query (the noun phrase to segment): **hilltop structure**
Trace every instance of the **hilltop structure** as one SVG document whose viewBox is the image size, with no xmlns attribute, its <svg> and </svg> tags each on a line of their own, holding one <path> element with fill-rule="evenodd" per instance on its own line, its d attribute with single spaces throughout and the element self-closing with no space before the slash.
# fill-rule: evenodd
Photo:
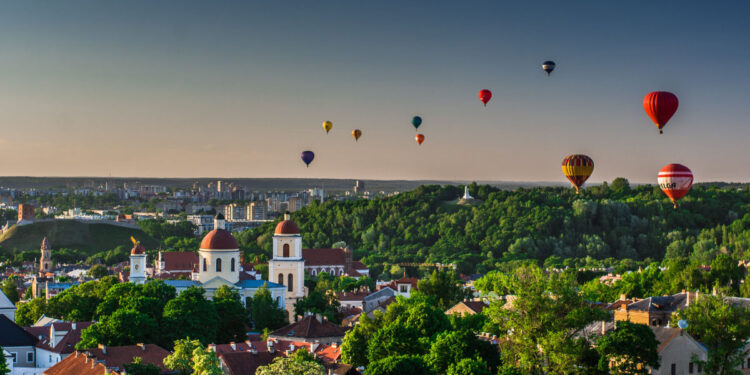
<svg viewBox="0 0 750 375">
<path fill-rule="evenodd" d="M 39 277 L 45 277 L 47 273 L 53 273 L 53 263 L 51 255 L 51 249 L 47 237 L 44 237 L 42 241 L 41 248 L 41 252 L 39 270 Z"/>
</svg>

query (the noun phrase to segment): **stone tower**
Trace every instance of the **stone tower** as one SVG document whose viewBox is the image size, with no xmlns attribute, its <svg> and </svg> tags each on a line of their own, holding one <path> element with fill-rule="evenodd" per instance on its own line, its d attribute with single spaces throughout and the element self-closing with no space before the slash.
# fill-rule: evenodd
<svg viewBox="0 0 750 375">
<path fill-rule="evenodd" d="M 53 262 L 51 256 L 51 251 L 48 239 L 44 237 L 41 244 L 41 253 L 39 269 L 40 277 L 49 272 L 53 272 Z"/>
</svg>

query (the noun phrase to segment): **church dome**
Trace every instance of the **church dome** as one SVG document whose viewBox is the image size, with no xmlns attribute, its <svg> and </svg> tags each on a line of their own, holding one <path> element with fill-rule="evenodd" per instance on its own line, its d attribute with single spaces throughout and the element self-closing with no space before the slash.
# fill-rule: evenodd
<svg viewBox="0 0 750 375">
<path fill-rule="evenodd" d="M 200 249 L 209 250 L 233 250 L 239 248 L 238 243 L 234 237 L 231 233 L 223 229 L 214 229 L 205 236 L 201 242 Z"/>
<path fill-rule="evenodd" d="M 145 248 L 139 241 L 131 250 L 131 255 L 136 255 L 145 254 Z"/>
<path fill-rule="evenodd" d="M 277 224 L 275 231 L 275 235 L 284 234 L 299 234 L 300 232 L 298 226 L 293 221 L 289 220 L 288 215 L 287 215 L 284 220 Z"/>
</svg>

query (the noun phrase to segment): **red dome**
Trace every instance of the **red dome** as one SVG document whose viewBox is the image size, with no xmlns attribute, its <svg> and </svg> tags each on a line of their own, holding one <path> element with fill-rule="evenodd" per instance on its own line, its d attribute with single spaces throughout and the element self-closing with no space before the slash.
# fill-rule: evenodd
<svg viewBox="0 0 750 375">
<path fill-rule="evenodd" d="M 237 249 L 239 248 L 238 243 L 231 233 L 225 230 L 221 229 L 215 229 L 208 233 L 203 239 L 200 245 L 200 249 L 213 250 L 220 250 Z"/>
<path fill-rule="evenodd" d="M 139 241 L 131 250 L 131 255 L 134 255 L 145 254 L 145 248 Z"/>
<path fill-rule="evenodd" d="M 293 221 L 289 220 L 283 220 L 276 226 L 275 230 L 275 234 L 299 234 L 300 232 L 298 226 Z"/>
</svg>

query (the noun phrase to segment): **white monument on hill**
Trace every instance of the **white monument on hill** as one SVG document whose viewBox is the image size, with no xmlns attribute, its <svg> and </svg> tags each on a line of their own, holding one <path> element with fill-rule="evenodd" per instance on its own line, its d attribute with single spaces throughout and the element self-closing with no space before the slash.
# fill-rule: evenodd
<svg viewBox="0 0 750 375">
<path fill-rule="evenodd" d="M 467 200 L 473 200 L 474 198 L 470 195 L 469 191 L 468 186 L 465 186 L 465 191 L 463 196 L 462 199 Z"/>
</svg>

